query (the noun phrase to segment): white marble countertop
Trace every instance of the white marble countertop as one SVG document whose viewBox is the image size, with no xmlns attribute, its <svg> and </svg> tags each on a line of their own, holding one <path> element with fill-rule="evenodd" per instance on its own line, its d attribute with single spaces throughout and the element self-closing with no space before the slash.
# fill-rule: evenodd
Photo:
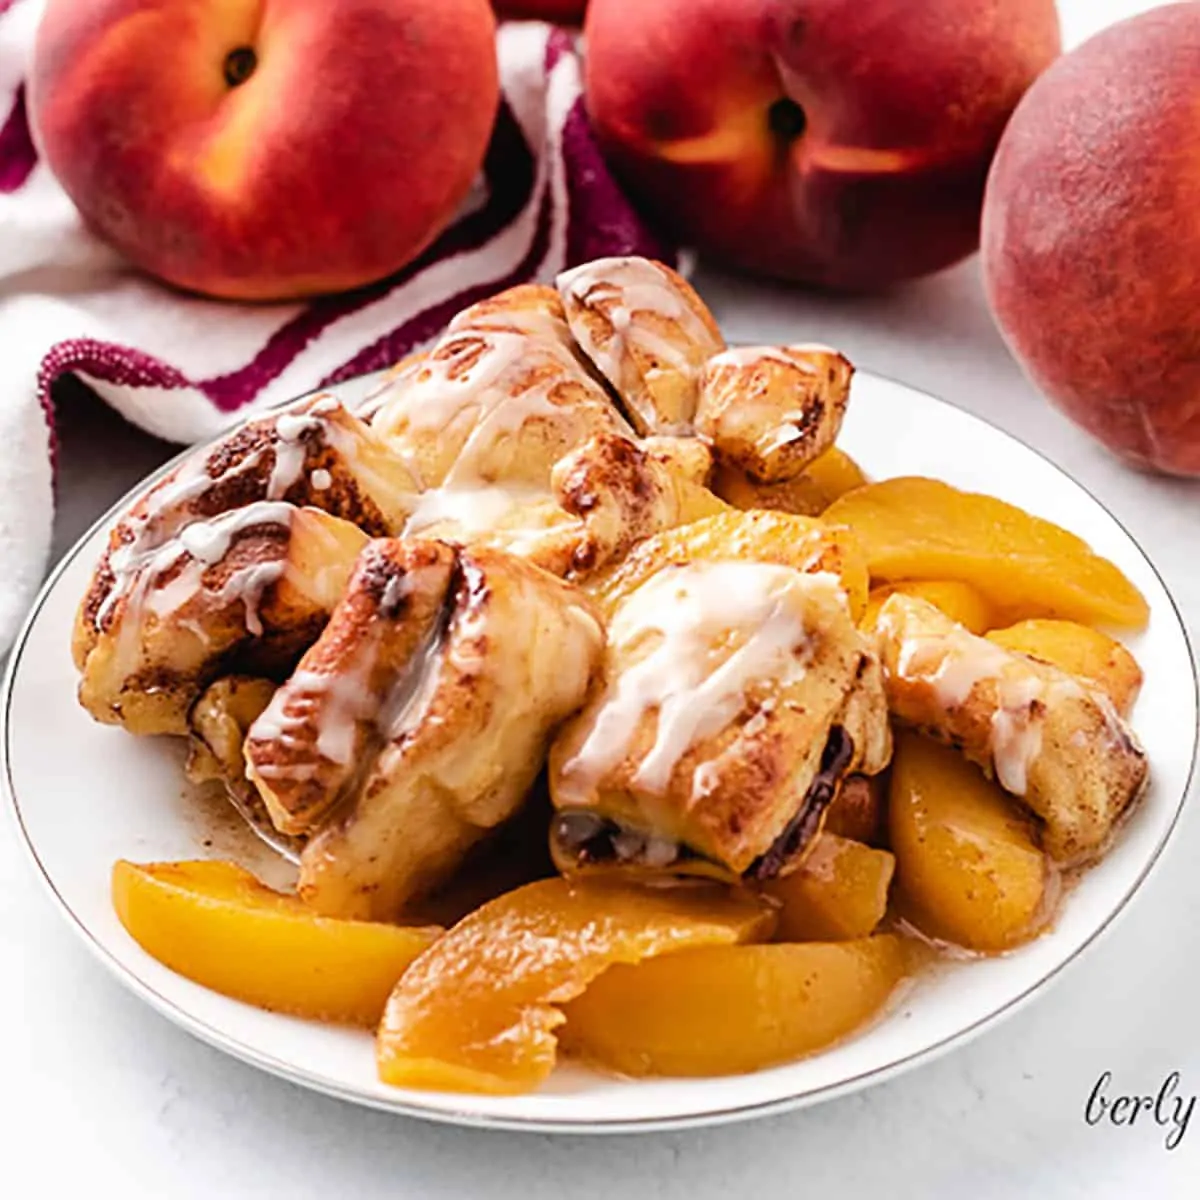
<svg viewBox="0 0 1200 1200">
<path fill-rule="evenodd" d="M 1166 1131 L 1145 1118 L 1131 1128 L 1085 1124 L 1084 1106 L 1101 1072 L 1112 1072 L 1111 1092 L 1151 1094 L 1176 1070 L 1183 1095 L 1200 1094 L 1200 963 L 1193 923 L 1200 915 L 1200 809 L 1186 814 L 1173 845 L 1125 918 L 1039 1001 L 964 1049 L 880 1087 L 800 1113 L 702 1132 L 590 1139 L 459 1131 L 361 1110 L 257 1073 L 181 1033 L 123 990 L 80 946 L 39 888 L 4 817 L 0 833 L 0 1194 L 36 1198 L 73 1194 L 192 1197 L 489 1197 L 530 1199 L 619 1195 L 698 1199 L 722 1196 L 1036 1197 L 1054 1200 L 1197 1195 L 1200 1172 L 1200 1114 L 1175 1150 L 1165 1149 Z M 973 262 L 891 296 L 867 300 L 806 296 L 701 274 L 698 282 L 732 339 L 819 339 L 839 346 L 862 366 L 927 389 L 991 420 L 1041 449 L 1098 495 L 1127 526 L 1159 567 L 1194 632 L 1200 619 L 1200 577 L 1195 548 L 1200 519 L 1200 486 L 1137 475 L 1119 465 L 1047 407 L 1021 376 L 990 323 Z M 128 428 L 94 402 L 71 398 L 59 415 L 63 443 L 56 553 L 62 551 L 101 510 L 172 450 Z M 1147 3 L 1062 2 L 1069 41 Z"/>
</svg>

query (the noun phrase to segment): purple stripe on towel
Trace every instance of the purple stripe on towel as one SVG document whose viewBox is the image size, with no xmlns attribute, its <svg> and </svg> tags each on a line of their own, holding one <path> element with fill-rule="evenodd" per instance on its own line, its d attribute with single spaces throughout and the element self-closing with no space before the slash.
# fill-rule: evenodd
<svg viewBox="0 0 1200 1200">
<path fill-rule="evenodd" d="M 139 350 L 87 338 L 60 341 L 44 356 L 39 367 L 37 381 L 37 395 L 50 431 L 51 470 L 57 470 L 57 443 L 51 387 L 57 378 L 72 371 L 82 371 L 93 378 L 125 386 L 149 386 L 167 388 L 188 387 L 188 381 L 177 369 Z"/>
<path fill-rule="evenodd" d="M 16 91 L 12 108 L 0 130 L 0 193 L 7 194 L 17 191 L 26 181 L 37 164 L 38 158 L 28 123 L 25 96 L 25 87 L 23 83 Z"/>
<path fill-rule="evenodd" d="M 580 96 L 573 105 L 564 124 L 562 142 L 568 198 L 567 266 L 606 256 L 641 255 L 675 265 L 676 248 L 656 235 L 648 226 L 615 181 L 600 151 Z"/>
<path fill-rule="evenodd" d="M 237 371 L 196 384 L 222 412 L 234 411 L 249 402 L 284 371 L 313 339 L 336 321 L 379 300 L 439 260 L 478 249 L 502 232 L 527 203 L 536 174 L 535 160 L 507 103 L 502 102 L 483 168 L 489 197 L 485 206 L 466 215 L 445 231 L 422 255 L 400 271 L 375 284 L 340 295 L 318 299 L 275 332 L 251 362 Z"/>
</svg>

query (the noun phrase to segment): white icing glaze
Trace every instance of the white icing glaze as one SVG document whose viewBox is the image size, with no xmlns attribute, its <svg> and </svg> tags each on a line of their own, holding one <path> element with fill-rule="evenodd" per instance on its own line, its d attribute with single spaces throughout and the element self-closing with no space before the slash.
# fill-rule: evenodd
<svg viewBox="0 0 1200 1200">
<path fill-rule="evenodd" d="M 422 493 L 404 529 L 404 536 L 415 535 L 433 526 L 448 522 L 453 523 L 458 530 L 466 534 L 475 534 L 495 529 L 520 503 L 522 498 L 517 489 L 492 485 L 444 487 Z"/>
<path fill-rule="evenodd" d="M 711 370 L 728 366 L 739 368 L 752 367 L 763 361 L 774 362 L 811 373 L 816 371 L 816 366 L 803 357 L 812 354 L 828 354 L 837 356 L 838 352 L 825 345 L 812 343 L 771 346 L 740 346 L 729 348 L 714 355 L 707 360 L 706 369 Z"/>
<path fill-rule="evenodd" d="M 1004 649 L 961 628 L 935 633 L 904 634 L 901 619 L 885 610 L 880 615 L 878 626 L 883 635 L 899 640 L 896 661 L 895 676 L 906 679 L 918 679 L 932 686 L 938 705 L 947 709 L 960 707 L 980 681 L 1002 674 L 1012 660 Z"/>
<path fill-rule="evenodd" d="M 565 323 L 545 311 L 504 312 L 452 332 L 424 366 L 421 378 L 397 393 L 380 422 L 395 433 L 390 445 L 402 447 L 406 431 L 431 432 L 451 438 L 465 434 L 454 460 L 438 486 L 422 491 L 405 527 L 406 535 L 452 520 L 466 533 L 481 533 L 494 529 L 522 502 L 550 497 L 549 479 L 540 490 L 525 485 L 501 487 L 489 475 L 489 457 L 498 443 L 519 437 L 530 421 L 557 416 L 562 410 L 551 400 L 552 390 L 568 378 L 580 378 L 579 366 L 563 338 Z M 557 363 L 559 369 L 529 387 L 515 386 L 538 363 Z"/>
<path fill-rule="evenodd" d="M 373 732 L 387 737 L 397 714 L 426 670 L 436 634 L 432 634 L 391 682 L 382 688 L 377 673 L 386 628 L 393 622 L 400 600 L 421 585 L 408 573 L 390 576 L 381 594 L 379 608 L 350 660 L 342 659 L 335 670 L 321 671 L 299 667 L 252 726 L 249 737 L 255 742 L 275 742 L 287 752 L 281 761 L 261 761 L 256 755 L 255 768 L 264 779 L 303 781 L 313 778 L 322 759 L 342 769 L 353 765 Z M 328 782 L 339 788 L 345 781 L 345 772 Z"/>
<path fill-rule="evenodd" d="M 275 501 L 259 501 L 186 526 L 172 539 L 157 549 L 145 566 L 130 596 L 130 605 L 125 617 L 124 628 L 132 629 L 139 619 L 142 606 L 161 618 L 179 609 L 204 587 L 204 577 L 208 568 L 224 560 L 239 535 L 251 528 L 264 525 L 278 525 L 288 528 L 295 510 L 293 506 Z M 214 596 L 218 605 L 240 600 L 244 605 L 247 630 L 258 637 L 263 633 L 258 611 L 264 591 L 281 577 L 286 565 L 282 558 L 265 562 L 253 563 L 231 574 Z M 181 558 L 187 559 L 176 576 L 165 586 L 155 589 L 154 584 L 161 575 L 178 564 Z"/>
<path fill-rule="evenodd" d="M 266 590 L 281 579 L 286 569 L 283 559 L 270 562 L 253 564 L 233 574 L 217 595 L 220 603 L 236 600 L 243 604 L 245 628 L 253 637 L 261 637 L 264 631 L 260 616 L 260 607 Z"/>
<path fill-rule="evenodd" d="M 982 681 L 992 682 L 995 702 L 990 719 L 988 745 L 997 781 L 1010 793 L 1024 797 L 1029 785 L 1029 772 L 1041 752 L 1046 712 L 1056 703 L 1085 696 L 1084 688 L 1070 678 L 1048 679 L 1023 666 L 1019 657 L 960 627 L 945 632 L 904 634 L 901 618 L 885 611 L 880 617 L 879 628 L 885 636 L 900 637 L 893 676 L 930 685 L 937 705 L 946 711 L 962 706 Z M 1100 697 L 1092 695 L 1114 737 L 1120 728 L 1111 726 Z M 1120 722 L 1110 704 L 1106 705 L 1114 720 Z"/>
<path fill-rule="evenodd" d="M 306 439 L 316 432 L 326 437 L 330 426 L 326 419 L 339 412 L 342 406 L 335 397 L 325 396 L 308 404 L 304 411 L 283 411 L 275 420 L 274 462 L 267 486 L 266 499 L 281 499 L 302 476 L 308 453 Z M 346 456 L 352 460 L 355 456 L 352 450 Z M 327 472 L 321 472 L 326 478 L 331 480 Z"/>
<path fill-rule="evenodd" d="M 327 673 L 297 668 L 284 688 L 278 690 L 267 707 L 254 723 L 250 736 L 256 741 L 275 741 L 290 751 L 307 749 L 301 734 L 314 723 L 317 730 L 315 749 L 317 755 L 339 765 L 348 765 L 356 752 L 359 722 L 372 718 L 378 708 L 378 698 L 371 693 L 368 682 L 375 655 L 368 653 L 361 656 L 356 669 Z M 313 759 L 304 756 L 299 762 L 289 761 L 277 764 L 256 764 L 256 768 L 264 777 L 285 778 L 307 778 L 313 773 Z M 297 776 L 297 767 L 304 773 Z"/>
<path fill-rule="evenodd" d="M 387 580 L 380 598 L 380 608 L 382 613 L 389 617 L 396 612 L 401 601 L 411 594 L 412 584 L 408 574 L 394 574 Z"/>
<path fill-rule="evenodd" d="M 617 676 L 581 748 L 563 770 L 570 787 L 586 791 L 626 755 L 644 715 L 657 712 L 656 739 L 635 773 L 636 783 L 652 792 L 664 791 L 679 760 L 695 743 L 724 729 L 744 707 L 746 690 L 753 682 L 771 679 L 787 684 L 804 676 L 809 638 L 796 608 L 797 593 L 824 587 L 841 591 L 834 575 L 806 575 L 790 568 L 762 563 L 720 562 L 667 568 L 654 575 L 620 605 L 609 627 L 609 643 L 619 654 L 630 655 L 649 642 L 652 648 Z M 693 782 L 706 787 L 705 778 Z"/>
<path fill-rule="evenodd" d="M 332 476 L 330 472 L 323 468 L 317 468 L 310 473 L 310 486 L 315 491 L 322 491 L 326 490 L 332 486 Z"/>
<path fill-rule="evenodd" d="M 267 485 L 266 496 L 270 500 L 282 499 L 286 492 L 300 479 L 309 450 L 302 438 L 322 428 L 323 423 L 319 417 L 293 417 L 283 413 L 278 419 L 277 428 L 278 437 L 274 444 L 274 461 Z"/>
<path fill-rule="evenodd" d="M 1044 719 L 1034 702 L 1044 701 L 1046 689 L 1041 678 L 1030 676 L 1023 679 L 1003 680 L 999 690 L 1001 703 L 991 717 L 991 748 L 996 777 L 1001 786 L 1014 795 L 1025 796 L 1028 784 L 1028 772 L 1041 750 Z"/>
<path fill-rule="evenodd" d="M 560 274 L 555 282 L 564 298 L 582 306 L 602 305 L 613 335 L 598 339 L 585 322 L 575 322 L 571 330 L 590 359 L 610 382 L 621 389 L 629 353 L 635 349 L 653 357 L 666 369 L 694 375 L 693 352 L 696 345 L 710 345 L 715 339 L 703 320 L 665 271 L 652 261 L 634 256 L 594 260 Z M 678 342 L 634 319 L 637 313 L 655 314 L 675 322 L 684 334 Z M 640 414 L 652 426 L 659 425 L 654 412 Z"/>
<path fill-rule="evenodd" d="M 215 477 L 207 474 L 207 456 L 197 455 L 181 464 L 175 477 L 149 493 L 146 498 L 144 512 L 127 520 L 133 537 L 114 548 L 109 556 L 108 565 L 115 579 L 94 617 L 95 629 L 101 630 L 115 606 L 128 594 L 166 545 L 169 549 L 154 574 L 161 574 L 178 556 L 182 549 L 168 540 L 178 531 L 165 522 L 171 513 L 225 480 L 258 467 L 265 453 L 261 449 L 249 455 L 221 476 Z"/>
<path fill-rule="evenodd" d="M 327 427 L 324 419 L 341 409 L 335 397 L 323 397 L 301 412 L 283 411 L 274 420 L 275 439 L 269 447 L 259 447 L 219 475 L 210 475 L 207 468 L 211 455 L 199 454 L 183 463 L 174 478 L 148 494 L 144 513 L 128 520 L 134 537 L 111 552 L 108 565 L 114 576 L 114 583 L 96 613 L 95 626 L 101 630 L 116 604 L 136 590 L 145 593 L 139 582 L 153 563 L 152 577 L 159 575 L 184 551 L 210 564 L 223 558 L 221 519 L 187 523 L 182 530 L 172 527 L 171 518 L 182 511 L 186 505 L 212 489 L 246 473 L 259 470 L 269 449 L 274 458 L 263 496 L 267 501 L 278 501 L 300 477 L 307 452 L 302 439 L 315 430 Z M 162 600 L 166 611 L 179 606 L 170 600 Z M 171 595 L 176 597 L 185 589 L 173 586 Z"/>
<path fill-rule="evenodd" d="M 319 429 L 322 425 L 321 416 L 314 411 L 294 412 L 287 410 L 278 415 L 275 422 L 275 430 L 280 442 L 295 443 L 310 433 Z"/>
<path fill-rule="evenodd" d="M 778 424 L 771 430 L 758 439 L 758 450 L 761 455 L 770 454 L 803 437 L 803 429 L 806 423 L 806 414 L 802 412 L 792 412 L 783 415 Z"/>
</svg>

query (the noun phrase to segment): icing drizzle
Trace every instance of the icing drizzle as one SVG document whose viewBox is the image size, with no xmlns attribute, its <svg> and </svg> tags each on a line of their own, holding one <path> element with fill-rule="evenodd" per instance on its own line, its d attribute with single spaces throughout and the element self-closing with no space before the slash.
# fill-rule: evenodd
<svg viewBox="0 0 1200 1200">
<path fill-rule="evenodd" d="M 668 567 L 656 574 L 620 605 L 609 627 L 610 648 L 622 657 L 635 655 L 646 644 L 651 648 L 617 675 L 584 743 L 563 770 L 570 787 L 588 791 L 628 753 L 645 714 L 657 713 L 655 740 L 635 771 L 634 782 L 652 793 L 664 791 L 680 758 L 696 743 L 721 731 L 742 711 L 749 685 L 766 679 L 789 683 L 803 677 L 808 659 L 808 635 L 795 603 L 798 592 L 814 588 L 838 588 L 836 577 L 823 574 L 805 575 L 793 569 L 764 563 L 721 562 Z"/>
</svg>

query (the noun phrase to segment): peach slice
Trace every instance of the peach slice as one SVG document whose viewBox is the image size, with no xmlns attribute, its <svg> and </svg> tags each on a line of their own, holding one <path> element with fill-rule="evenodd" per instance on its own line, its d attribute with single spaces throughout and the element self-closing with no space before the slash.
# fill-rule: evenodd
<svg viewBox="0 0 1200 1200">
<path fill-rule="evenodd" d="M 273 891 L 235 863 L 220 861 L 137 864 L 119 859 L 112 871 L 112 900 L 121 923 L 142 948 L 169 968 L 215 991 L 264 1008 L 309 1018 L 368 1026 L 376 1024 L 393 987 L 406 968 L 442 932 L 436 928 L 383 925 L 315 917 L 296 896 Z"/>
<path fill-rule="evenodd" d="M 984 596 L 973 585 L 957 580 L 920 580 L 880 586 L 872 589 L 868 598 L 867 609 L 861 623 L 864 628 L 873 627 L 880 608 L 889 596 L 896 592 L 926 600 L 974 634 L 983 634 L 995 623 L 991 608 Z"/>
<path fill-rule="evenodd" d="M 781 903 L 776 939 L 783 942 L 840 941 L 867 937 L 874 932 L 886 913 L 895 860 L 892 854 L 824 831 L 797 871 L 764 886 L 764 892 Z"/>
<path fill-rule="evenodd" d="M 910 967 L 905 942 L 897 936 L 885 934 L 848 942 L 728 946 L 697 949 L 631 966 L 613 966 L 566 1009 L 563 1047 L 596 1064 L 632 1076 L 657 1075 L 706 1076 L 746 1072 L 812 1054 L 848 1037 L 880 1012 Z"/>
<path fill-rule="evenodd" d="M 902 911 L 926 934 L 973 950 L 991 952 L 1006 950 L 1035 936 L 1045 927 L 1056 891 L 1057 875 L 1037 843 L 1034 823 L 1009 796 L 957 752 L 905 731 L 897 735 L 889 807 L 890 842 L 896 857 L 896 882 Z"/>
<path fill-rule="evenodd" d="M 822 829 L 828 833 L 874 846 L 886 845 L 884 824 L 887 786 L 885 774 L 868 776 L 855 774 L 846 778 L 827 811 Z"/>
<path fill-rule="evenodd" d="M 858 619 L 865 608 L 868 583 L 866 561 L 851 530 L 829 528 L 820 520 L 781 512 L 731 510 L 656 534 L 639 543 L 619 565 L 590 579 L 584 586 L 598 601 L 605 616 L 610 617 L 619 603 L 657 571 L 671 564 L 719 561 L 756 561 L 791 566 L 805 572 L 826 572 L 837 575 L 848 597 L 852 614 Z"/>
<path fill-rule="evenodd" d="M 714 474 L 713 489 L 721 498 L 739 509 L 768 509 L 809 516 L 820 516 L 834 500 L 867 482 L 866 476 L 850 456 L 835 447 L 818 457 L 793 479 L 777 483 L 758 483 L 736 468 L 718 466 Z"/>
<path fill-rule="evenodd" d="M 549 1075 L 557 1056 L 554 1029 L 564 1021 L 558 1006 L 576 997 L 611 963 L 628 963 L 697 946 L 740 942 L 768 935 L 774 919 L 756 898 L 709 886 L 654 889 L 596 883 L 575 885 L 558 878 L 532 883 L 489 902 L 457 924 L 413 964 L 394 990 L 378 1033 L 377 1058 L 380 1079 L 393 1085 L 509 1095 L 533 1089 Z"/>
<path fill-rule="evenodd" d="M 1142 681 L 1142 672 L 1135 658 L 1121 643 L 1101 632 L 1075 622 L 1044 619 L 1030 619 L 987 634 L 988 639 L 1003 647 L 1052 664 L 1075 676 L 1086 686 L 1107 694 L 1121 715 L 1128 715 L 1139 693 Z"/>
<path fill-rule="evenodd" d="M 974 585 L 988 601 L 1010 614 L 1009 620 L 1031 617 L 1059 617 L 1089 624 L 1102 623 L 1141 628 L 1148 622 L 1148 605 L 1138 590 L 1114 564 L 1094 553 L 1082 539 L 1056 525 L 991 496 L 964 492 L 937 480 L 906 476 L 864 486 L 836 500 L 822 516 L 827 523 L 852 527 L 866 555 L 872 580 L 888 581 L 954 579 Z"/>
</svg>

